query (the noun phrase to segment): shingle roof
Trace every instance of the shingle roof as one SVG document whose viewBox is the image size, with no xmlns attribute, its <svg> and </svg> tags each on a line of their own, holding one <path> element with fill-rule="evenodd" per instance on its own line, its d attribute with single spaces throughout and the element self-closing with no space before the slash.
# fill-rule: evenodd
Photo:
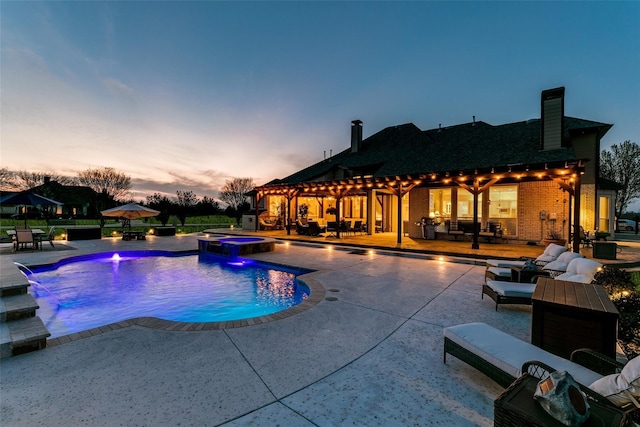
<svg viewBox="0 0 640 427">
<path fill-rule="evenodd" d="M 282 179 L 273 181 L 269 184 L 294 184 L 307 181 L 325 180 L 334 170 L 341 169 L 350 171 L 351 176 L 366 175 L 377 177 L 404 175 L 496 167 L 519 164 L 540 164 L 548 162 L 578 161 L 571 146 L 553 150 L 540 150 L 540 119 L 526 121 L 495 126 L 482 122 L 469 123 L 442 128 L 423 131 L 411 123 L 386 128 L 363 140 L 361 148 L 358 153 L 352 153 L 350 148 Z M 564 117 L 565 139 L 576 132 L 598 132 L 601 137 L 612 125 L 574 118 Z"/>
</svg>

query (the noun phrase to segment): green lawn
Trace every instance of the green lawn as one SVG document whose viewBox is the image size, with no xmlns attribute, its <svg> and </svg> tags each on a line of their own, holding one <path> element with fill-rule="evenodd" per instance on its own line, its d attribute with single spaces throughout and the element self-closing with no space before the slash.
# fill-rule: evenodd
<svg viewBox="0 0 640 427">
<path fill-rule="evenodd" d="M 236 223 L 235 219 L 222 215 L 187 217 L 185 226 L 181 226 L 179 221 L 176 225 L 176 234 L 184 234 L 199 232 L 211 228 L 228 228 Z M 119 219 L 109 219 L 105 221 L 105 226 L 102 231 L 103 237 L 121 236 L 122 224 Z M 155 218 L 146 218 L 142 220 L 145 225 L 131 227 L 132 230 L 148 232 L 151 227 L 163 225 Z M 24 220 L 9 219 L 3 218 L 0 221 L 0 227 L 7 228 L 24 225 Z M 28 219 L 27 224 L 32 228 L 39 228 L 45 230 L 49 227 L 46 220 L 34 219 Z M 74 221 L 77 226 L 100 225 L 100 219 L 78 219 Z M 58 225 L 56 231 L 56 238 L 61 240 L 67 225 Z M 169 221 L 166 226 L 173 226 L 173 222 Z"/>
</svg>

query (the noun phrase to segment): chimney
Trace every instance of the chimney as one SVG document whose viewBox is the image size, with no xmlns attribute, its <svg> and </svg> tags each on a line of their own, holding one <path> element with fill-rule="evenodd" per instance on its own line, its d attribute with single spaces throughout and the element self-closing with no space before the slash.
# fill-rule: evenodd
<svg viewBox="0 0 640 427">
<path fill-rule="evenodd" d="M 49 184 L 51 181 L 51 177 L 49 176 L 44 176 L 44 180 L 43 183 L 45 184 Z"/>
<path fill-rule="evenodd" d="M 362 121 L 358 120 L 353 120 L 351 123 L 351 153 L 356 153 L 360 151 L 362 143 L 362 132 L 363 126 Z"/>
<path fill-rule="evenodd" d="M 564 99 L 565 87 L 546 90 L 542 92 L 541 101 L 541 150 L 550 150 L 562 148 L 563 144 L 562 142 L 564 130 Z"/>
</svg>

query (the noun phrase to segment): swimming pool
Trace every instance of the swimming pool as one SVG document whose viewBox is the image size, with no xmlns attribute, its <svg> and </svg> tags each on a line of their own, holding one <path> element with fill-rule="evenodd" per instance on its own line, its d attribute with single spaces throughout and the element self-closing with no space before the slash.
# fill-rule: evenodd
<svg viewBox="0 0 640 427">
<path fill-rule="evenodd" d="M 51 333 L 53 338 L 137 317 L 152 317 L 179 322 L 215 322 L 254 318 L 285 310 L 304 301 L 310 294 L 309 288 L 295 278 L 311 271 L 261 263 L 246 259 L 228 259 L 209 254 L 177 254 L 159 251 L 139 251 L 135 252 L 105 253 L 65 259 L 53 265 L 32 268 L 29 278 L 32 282 L 31 291 L 40 307 L 37 313 Z"/>
</svg>

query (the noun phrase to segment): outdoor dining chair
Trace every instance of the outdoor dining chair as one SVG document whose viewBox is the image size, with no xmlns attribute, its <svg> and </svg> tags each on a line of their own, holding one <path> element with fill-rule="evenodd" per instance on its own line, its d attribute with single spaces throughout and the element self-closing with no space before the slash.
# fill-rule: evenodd
<svg viewBox="0 0 640 427">
<path fill-rule="evenodd" d="M 21 248 L 24 249 L 29 245 L 31 245 L 31 249 L 33 250 L 37 247 L 37 243 L 31 230 L 17 229 L 16 228 L 16 232 L 14 236 L 13 244 L 13 248 L 14 252 L 15 252 Z"/>
<path fill-rule="evenodd" d="M 53 243 L 53 241 L 55 238 L 55 231 L 56 227 L 55 226 L 51 226 L 49 231 L 48 234 L 39 236 L 38 241 L 39 246 L 41 251 L 44 244 L 42 243 L 47 241 L 50 243 L 51 247 L 55 249 L 55 247 Z"/>
</svg>

